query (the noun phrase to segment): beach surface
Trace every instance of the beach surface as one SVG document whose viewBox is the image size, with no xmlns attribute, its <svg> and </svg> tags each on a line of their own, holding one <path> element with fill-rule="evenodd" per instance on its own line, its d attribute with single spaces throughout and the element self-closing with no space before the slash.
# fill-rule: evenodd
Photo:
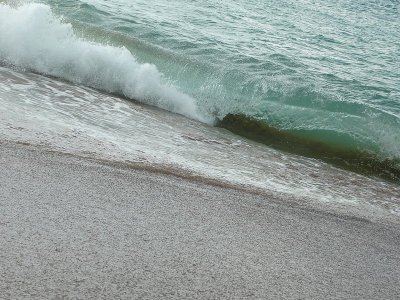
<svg viewBox="0 0 400 300">
<path fill-rule="evenodd" d="M 1 142 L 0 150 L 0 298 L 7 299 L 83 298 L 90 299 L 292 299 L 400 299 L 400 242 L 399 225 L 386 224 L 298 207 L 281 199 L 213 185 L 150 171 L 115 166 L 97 161 L 45 150 L 32 146 L 6 142 Z"/>
</svg>

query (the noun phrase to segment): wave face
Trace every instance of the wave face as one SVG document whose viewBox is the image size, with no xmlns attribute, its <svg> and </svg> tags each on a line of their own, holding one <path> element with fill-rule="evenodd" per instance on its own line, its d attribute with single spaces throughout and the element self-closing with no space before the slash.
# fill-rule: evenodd
<svg viewBox="0 0 400 300">
<path fill-rule="evenodd" d="M 172 85 L 165 82 L 163 76 L 152 63 L 138 63 L 134 56 L 124 47 L 116 47 L 87 41 L 76 36 L 70 24 L 55 16 L 47 4 L 27 3 L 16 7 L 0 4 L 0 59 L 3 63 L 68 80 L 80 84 L 96 88 L 121 95 L 153 105 L 205 122 L 211 121 L 203 117 L 197 111 L 195 100 L 191 97 L 179 91 Z"/>
<path fill-rule="evenodd" d="M 368 152 L 381 159 L 397 161 L 400 157 L 400 52 L 399 8 L 394 1 L 337 1 L 333 3 L 286 0 L 282 1 L 208 1 L 158 0 L 150 3 L 144 0 L 42 0 L 42 4 L 25 4 L 15 9 L 0 4 L 0 58 L 8 63 L 123 95 L 210 123 L 215 119 L 221 120 L 229 114 L 244 115 L 300 139 L 315 141 L 343 149 Z"/>
<path fill-rule="evenodd" d="M 400 160 L 384 158 L 380 157 L 375 154 L 365 150 L 351 149 L 335 144 L 330 144 L 308 138 L 303 138 L 293 134 L 272 127 L 265 123 L 244 115 L 227 114 L 222 120 L 218 120 L 216 125 L 248 138 L 267 145 L 273 148 L 301 155 L 307 157 L 316 158 L 342 168 L 369 176 L 377 176 L 395 182 L 400 183 Z"/>
</svg>

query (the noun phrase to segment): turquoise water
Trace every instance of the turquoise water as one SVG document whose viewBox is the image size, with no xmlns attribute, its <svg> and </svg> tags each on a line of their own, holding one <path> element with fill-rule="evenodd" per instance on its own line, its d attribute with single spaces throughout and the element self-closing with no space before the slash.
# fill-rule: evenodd
<svg viewBox="0 0 400 300">
<path fill-rule="evenodd" d="M 115 0 L 57 1 L 42 1 L 51 8 L 52 13 L 62 18 L 63 23 L 72 25 L 75 35 L 85 40 L 108 46 L 125 47 L 140 64 L 150 63 L 156 67 L 155 76 L 163 84 L 174 88 L 171 99 L 176 93 L 190 97 L 196 105 L 196 113 L 181 110 L 178 105 L 160 104 L 158 99 L 149 103 L 211 123 L 229 113 L 241 113 L 265 122 L 272 126 L 300 136 L 352 149 L 367 150 L 384 158 L 400 158 L 400 3 L 396 1 L 252 1 L 194 1 L 172 0 L 142 1 Z M 127 93 L 123 87 L 105 89 L 136 98 L 156 98 L 161 96 L 148 93 Z M 103 84 L 90 81 L 88 85 L 98 87 Z M 63 76 L 56 72 L 49 71 L 50 75 Z M 66 79 L 71 80 L 73 73 L 67 74 Z M 85 79 L 79 78 L 78 82 L 85 84 Z M 142 79 L 152 81 L 152 77 Z"/>
</svg>

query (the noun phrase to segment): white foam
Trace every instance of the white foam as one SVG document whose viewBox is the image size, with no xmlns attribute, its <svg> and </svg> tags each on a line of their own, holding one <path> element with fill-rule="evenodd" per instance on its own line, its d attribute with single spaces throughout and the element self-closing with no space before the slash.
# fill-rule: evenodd
<svg viewBox="0 0 400 300">
<path fill-rule="evenodd" d="M 72 26 L 53 14 L 49 6 L 36 3 L 27 3 L 14 7 L 5 4 L 0 4 L 0 58 L 3 62 L 45 74 L 66 79 L 75 83 L 97 88 L 109 92 L 119 94 L 204 122 L 211 123 L 211 119 L 201 115 L 198 111 L 195 99 L 181 92 L 175 87 L 165 82 L 163 76 L 154 65 L 138 63 L 132 54 L 124 47 L 120 48 L 91 42 L 77 37 L 74 33 Z"/>
</svg>

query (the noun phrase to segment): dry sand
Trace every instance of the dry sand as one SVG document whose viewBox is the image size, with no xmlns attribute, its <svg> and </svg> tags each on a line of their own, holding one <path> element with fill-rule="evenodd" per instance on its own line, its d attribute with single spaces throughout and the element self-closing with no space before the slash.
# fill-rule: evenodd
<svg viewBox="0 0 400 300">
<path fill-rule="evenodd" d="M 400 232 L 398 227 L 294 207 L 280 199 L 274 199 L 142 170 L 121 169 L 90 160 L 9 143 L 0 143 L 0 298 L 11 299 L 77 298 L 178 299 L 400 299 Z"/>
</svg>

